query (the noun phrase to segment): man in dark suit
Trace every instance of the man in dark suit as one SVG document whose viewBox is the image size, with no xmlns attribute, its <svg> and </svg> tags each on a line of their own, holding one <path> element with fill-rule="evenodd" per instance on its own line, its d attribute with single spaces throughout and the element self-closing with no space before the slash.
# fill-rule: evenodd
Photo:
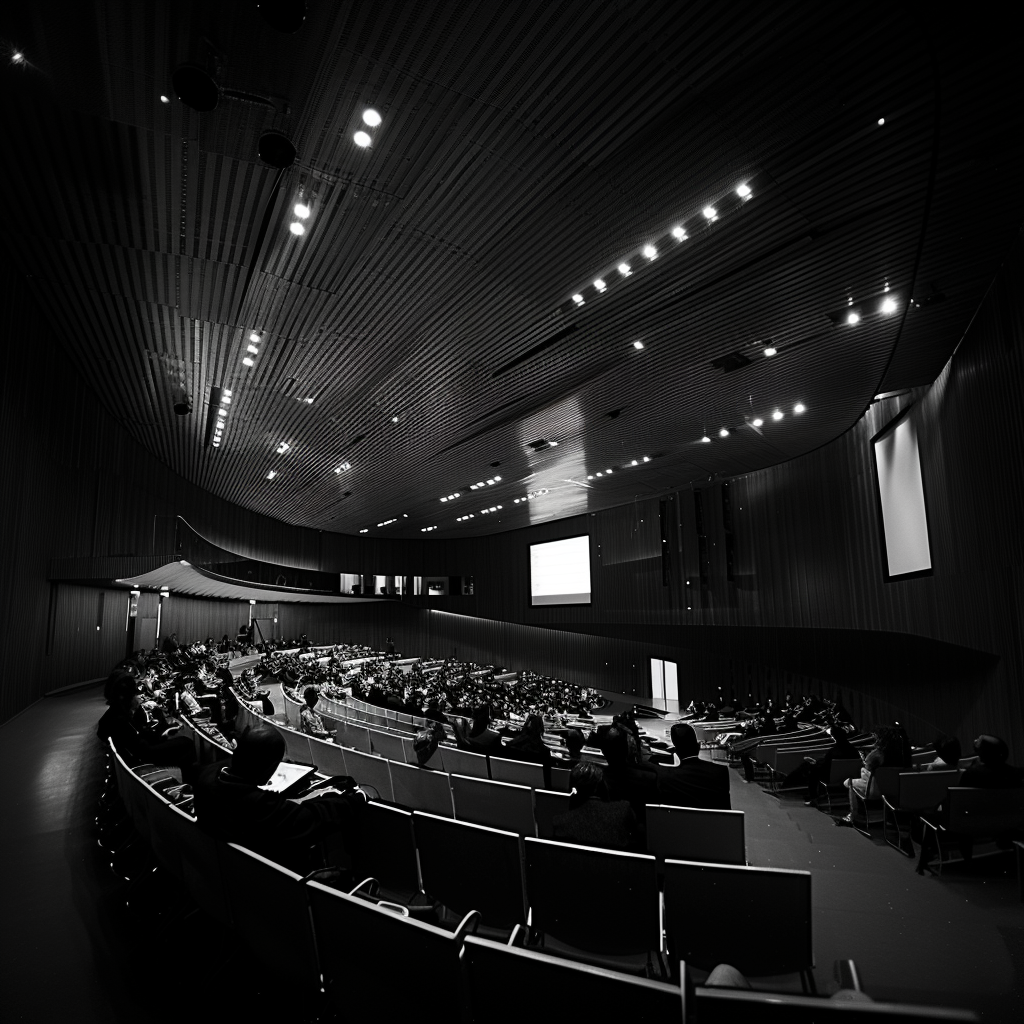
<svg viewBox="0 0 1024 1024">
<path fill-rule="evenodd" d="M 729 769 L 724 765 L 699 759 L 700 747 L 694 731 L 688 724 L 680 722 L 673 725 L 671 731 L 672 743 L 680 762 L 678 767 L 655 766 L 658 782 L 659 803 L 678 806 L 711 809 L 731 810 Z"/>
</svg>

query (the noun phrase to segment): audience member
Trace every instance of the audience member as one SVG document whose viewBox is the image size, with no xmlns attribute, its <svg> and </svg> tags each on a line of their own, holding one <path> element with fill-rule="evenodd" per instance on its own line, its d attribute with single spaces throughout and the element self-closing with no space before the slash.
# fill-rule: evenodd
<svg viewBox="0 0 1024 1024">
<path fill-rule="evenodd" d="M 563 762 L 563 766 L 571 768 L 581 761 L 581 752 L 585 742 L 585 737 L 581 730 L 575 728 L 571 728 L 565 731 L 564 740 L 568 755 Z"/>
<path fill-rule="evenodd" d="M 453 723 L 456 740 L 459 748 L 482 754 L 494 754 L 500 756 L 502 749 L 501 736 L 490 728 L 490 708 L 486 705 L 481 705 L 474 708 L 472 714 L 472 722 L 468 730 L 462 719 L 455 719 Z"/>
<path fill-rule="evenodd" d="M 303 691 L 304 706 L 300 709 L 300 718 L 301 732 L 322 739 L 332 740 L 335 734 L 326 728 L 321 717 L 315 710 L 319 697 L 318 689 L 314 686 L 307 686 Z"/>
<path fill-rule="evenodd" d="M 930 771 L 945 771 L 957 769 L 962 755 L 961 743 L 958 738 L 941 735 L 936 738 L 933 745 L 936 755 L 935 759 L 924 766 L 923 770 Z"/>
<path fill-rule="evenodd" d="M 626 800 L 609 800 L 603 769 L 595 762 L 581 761 L 572 768 L 570 779 L 572 787 L 568 812 L 553 817 L 553 834 L 555 839 L 580 845 L 619 850 L 642 851 L 643 847 L 634 812 Z"/>
<path fill-rule="evenodd" d="M 302 874 L 318 866 L 311 849 L 313 845 L 326 840 L 329 861 L 337 866 L 347 867 L 342 834 L 357 824 L 367 801 L 365 794 L 354 788 L 329 786 L 293 799 L 261 788 L 272 778 L 285 753 L 285 741 L 278 731 L 267 725 L 242 732 L 229 762 L 219 762 L 202 768 L 194 786 L 196 816 L 201 827 L 216 838 L 242 845 Z"/>
<path fill-rule="evenodd" d="M 865 758 L 859 778 L 846 779 L 846 785 L 851 793 L 851 808 L 853 792 L 865 800 L 879 799 L 880 793 L 874 773 L 881 767 L 894 767 L 908 769 L 912 767 L 912 755 L 909 741 L 904 730 L 897 725 L 880 727 L 874 732 L 875 744 Z M 842 824 L 853 824 L 853 810 L 839 821 Z"/>
<path fill-rule="evenodd" d="M 993 735 L 983 734 L 975 739 L 973 746 L 979 760 L 965 769 L 959 780 L 959 787 L 998 789 L 1019 788 L 1022 783 L 1022 769 L 1007 764 L 1009 754 L 1008 747 L 1005 741 Z"/>
<path fill-rule="evenodd" d="M 678 806 L 711 809 L 731 809 L 730 794 L 730 773 L 726 765 L 700 759 L 700 746 L 693 728 L 686 723 L 678 722 L 671 727 L 672 745 L 679 759 L 678 767 L 655 765 L 658 803 Z"/>
<path fill-rule="evenodd" d="M 543 741 L 544 725 L 542 717 L 536 714 L 531 714 L 527 718 L 519 735 L 510 741 L 505 748 L 505 755 L 511 759 L 533 762 L 543 765 L 545 788 L 550 790 L 550 770 L 553 763 L 552 754 Z"/>
<path fill-rule="evenodd" d="M 598 732 L 598 743 L 607 763 L 604 774 L 610 800 L 627 800 L 632 807 L 641 828 L 645 828 L 646 816 L 645 811 L 647 803 L 657 803 L 657 776 L 652 766 L 639 767 L 630 749 L 631 733 L 620 725 L 615 724 Z"/>
</svg>

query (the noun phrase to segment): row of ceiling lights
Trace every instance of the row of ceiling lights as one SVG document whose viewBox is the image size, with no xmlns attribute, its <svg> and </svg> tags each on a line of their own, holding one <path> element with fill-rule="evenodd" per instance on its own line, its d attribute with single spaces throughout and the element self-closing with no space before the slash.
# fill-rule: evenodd
<svg viewBox="0 0 1024 1024">
<path fill-rule="evenodd" d="M 651 461 L 650 456 L 644 456 L 640 459 L 634 459 L 624 467 L 619 467 L 620 469 L 636 467 Z M 598 471 L 593 474 L 588 474 L 587 480 L 593 480 L 598 477 L 608 476 L 613 475 L 613 470 L 609 468 L 603 471 Z"/>
<path fill-rule="evenodd" d="M 732 434 L 736 428 L 722 426 L 718 432 L 718 437 L 725 438 Z M 771 419 L 777 422 L 782 420 L 785 415 L 780 408 L 776 408 L 771 415 Z M 793 413 L 797 415 L 803 414 L 806 410 L 806 406 L 802 403 L 796 403 L 793 408 Z M 756 417 L 749 421 L 752 426 L 759 428 L 765 423 L 763 417 Z M 701 443 L 710 443 L 712 439 L 706 432 L 701 439 Z"/>
<path fill-rule="evenodd" d="M 362 121 L 365 126 L 371 129 L 377 128 L 381 124 L 382 120 L 381 116 L 378 111 L 372 108 L 368 108 L 362 112 Z M 361 148 L 369 148 L 373 140 L 370 133 L 362 129 L 356 131 L 353 137 L 353 141 Z"/>
<path fill-rule="evenodd" d="M 689 235 L 681 222 L 672 227 L 668 234 L 677 244 L 689 239 Z M 659 257 L 659 251 L 655 243 L 648 243 L 641 249 L 641 255 L 651 263 Z M 719 219 L 719 209 L 710 203 L 702 212 L 706 223 L 711 224 Z M 598 296 L 608 290 L 609 283 L 604 278 L 598 277 L 593 280 L 590 286 Z M 634 271 L 632 265 L 624 259 L 616 268 L 620 278 L 624 279 L 633 275 Z M 745 202 L 752 198 L 752 190 L 748 184 L 742 183 L 735 190 L 736 195 Z M 578 308 L 586 304 L 586 287 L 570 296 Z M 636 348 L 643 348 L 642 343 L 634 343 Z"/>
<path fill-rule="evenodd" d="M 215 448 L 219 448 L 221 444 L 226 424 L 226 419 L 232 399 L 232 391 L 229 389 L 222 389 L 221 394 L 220 405 L 216 414 L 216 421 L 212 446 Z"/>
<path fill-rule="evenodd" d="M 514 499 L 514 503 L 526 502 L 540 496 L 549 493 L 549 489 L 543 488 L 536 491 L 532 491 L 522 497 L 518 497 Z"/>
</svg>

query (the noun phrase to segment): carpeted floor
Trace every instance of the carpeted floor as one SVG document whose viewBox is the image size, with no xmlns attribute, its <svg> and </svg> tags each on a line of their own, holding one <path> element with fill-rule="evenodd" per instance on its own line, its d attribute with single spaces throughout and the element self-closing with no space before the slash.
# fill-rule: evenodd
<svg viewBox="0 0 1024 1024">
<path fill-rule="evenodd" d="M 99 688 L 39 702 L 0 728 L 0 768 L 3 772 L 5 840 L 0 846 L 0 864 L 5 882 L 0 900 L 3 1019 L 13 1021 L 153 1021 L 213 1018 L 223 1013 L 267 1016 L 287 1012 L 287 986 L 253 968 L 237 937 L 220 934 L 201 914 L 157 920 L 125 910 L 125 886 L 114 878 L 95 840 L 93 814 L 101 780 L 102 756 L 93 731 L 104 706 Z M 1006 855 L 946 869 L 942 878 L 916 876 L 913 862 L 887 846 L 833 825 L 831 818 L 790 795 L 778 800 L 732 773 L 733 807 L 746 812 L 747 851 L 750 864 L 812 870 L 818 988 L 830 990 L 833 960 L 853 957 L 861 971 L 866 989 L 877 998 L 973 1008 L 987 1021 L 1012 1021 L 1024 1018 L 1024 913 L 1012 858 Z M 771 942 L 771 924 L 765 921 L 765 942 Z M 188 1002 L 201 992 L 201 1010 Z"/>
</svg>

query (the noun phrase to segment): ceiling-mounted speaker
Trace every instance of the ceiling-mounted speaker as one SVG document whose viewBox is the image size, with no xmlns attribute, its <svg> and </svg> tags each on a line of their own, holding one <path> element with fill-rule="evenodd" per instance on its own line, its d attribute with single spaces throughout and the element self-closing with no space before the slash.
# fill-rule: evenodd
<svg viewBox="0 0 1024 1024">
<path fill-rule="evenodd" d="M 290 140 L 280 133 L 271 131 L 262 135 L 259 140 L 258 153 L 261 160 L 272 167 L 283 169 L 292 165 L 296 158 L 296 150 Z"/>
<path fill-rule="evenodd" d="M 174 403 L 174 412 L 180 416 L 185 416 L 190 414 L 192 410 L 191 401 L 187 396 L 184 396 Z"/>
<path fill-rule="evenodd" d="M 220 94 L 220 90 L 214 78 L 201 66 L 194 64 L 182 64 L 172 72 L 172 85 L 174 93 L 183 104 L 199 112 L 210 112 L 217 106 Z"/>
<path fill-rule="evenodd" d="M 298 31 L 304 23 L 307 11 L 307 4 L 302 0 L 260 0 L 257 6 L 261 15 L 268 24 L 277 31 L 288 33 L 293 33 Z"/>
</svg>

